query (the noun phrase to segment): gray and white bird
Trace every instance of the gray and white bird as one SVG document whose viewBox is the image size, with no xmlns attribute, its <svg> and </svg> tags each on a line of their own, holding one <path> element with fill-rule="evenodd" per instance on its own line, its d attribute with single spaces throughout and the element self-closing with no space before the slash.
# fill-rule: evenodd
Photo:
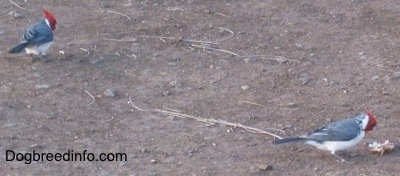
<svg viewBox="0 0 400 176">
<path fill-rule="evenodd" d="M 22 36 L 21 41 L 18 45 L 9 50 L 8 53 L 14 54 L 22 52 L 25 48 L 25 50 L 31 57 L 33 60 L 33 55 L 39 55 L 47 59 L 46 54 L 47 51 L 50 47 L 52 43 L 53 39 L 53 32 L 56 28 L 57 23 L 55 18 L 53 14 L 47 10 L 43 9 L 44 17 L 40 21 L 26 29 Z"/>
<path fill-rule="evenodd" d="M 351 163 L 342 158 L 336 154 L 336 151 L 344 151 L 353 147 L 361 141 L 364 137 L 367 132 L 372 130 L 377 124 L 377 120 L 371 113 L 367 112 L 348 118 L 334 122 L 330 123 L 323 127 L 315 130 L 310 133 L 304 137 L 292 137 L 274 140 L 272 143 L 275 144 L 279 144 L 295 142 L 303 142 L 309 145 L 317 147 L 318 149 L 330 151 L 331 154 L 337 158 L 340 162 L 347 163 Z"/>
</svg>

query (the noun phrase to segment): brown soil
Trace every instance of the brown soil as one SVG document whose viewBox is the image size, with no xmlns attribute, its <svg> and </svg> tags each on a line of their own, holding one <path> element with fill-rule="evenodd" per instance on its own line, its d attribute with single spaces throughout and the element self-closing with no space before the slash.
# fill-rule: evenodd
<svg viewBox="0 0 400 176">
<path fill-rule="evenodd" d="M 270 136 L 251 133 L 239 128 L 217 125 L 211 126 L 194 120 L 178 118 L 150 111 L 139 111 L 129 104 L 129 96 L 135 105 L 143 109 L 158 109 L 169 108 L 178 110 L 182 113 L 204 118 L 215 118 L 263 129 L 276 128 L 286 130 L 284 136 L 301 135 L 330 121 L 350 116 L 368 109 L 376 115 L 379 121 L 379 128 L 367 134 L 363 142 L 388 140 L 399 144 L 400 84 L 399 14 L 400 0 L 379 1 L 362 0 L 340 1 L 295 1 L 291 0 L 277 1 L 252 0 L 248 1 L 227 0 L 221 1 L 208 0 L 194 1 L 155 0 L 109 1 L 78 0 L 60 1 L 32 1 L 14 0 L 14 2 L 34 11 L 23 10 L 5 0 L 0 3 L 2 9 L 0 35 L 0 126 L 0 172 L 12 175 L 301 175 L 399 175 L 399 149 L 382 156 L 372 154 L 361 144 L 354 149 L 359 155 L 355 157 L 342 156 L 356 163 L 352 165 L 337 163 L 329 153 L 301 144 L 272 146 Z M 17 43 L 24 29 L 41 17 L 41 7 L 49 9 L 58 18 L 58 27 L 55 33 L 55 43 L 48 53 L 54 58 L 52 62 L 32 61 L 25 54 L 15 55 L 7 54 L 7 50 Z M 128 155 L 128 161 L 100 162 L 63 162 L 47 161 L 30 163 L 6 161 L 6 149 L 23 153 L 30 152 L 63 153 L 69 150 L 80 152 L 87 150 L 94 153 L 123 152 Z M 116 91 L 116 97 L 108 97 L 103 93 L 107 88 Z M 22 14 L 24 18 L 15 18 L 9 14 L 12 10 Z M 273 170 L 262 170 L 262 165 L 271 165 Z M 121 13 L 130 16 L 131 20 L 124 16 L 113 12 Z M 259 106 L 240 101 L 246 101 L 263 105 Z M 93 104 L 89 94 L 96 96 Z M 204 45 L 206 41 L 212 44 Z"/>
</svg>

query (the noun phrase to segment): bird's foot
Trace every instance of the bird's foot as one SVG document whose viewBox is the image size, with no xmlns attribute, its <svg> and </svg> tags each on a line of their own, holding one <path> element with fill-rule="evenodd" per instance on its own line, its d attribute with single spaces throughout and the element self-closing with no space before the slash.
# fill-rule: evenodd
<svg viewBox="0 0 400 176">
<path fill-rule="evenodd" d="M 53 60 L 52 57 L 51 57 L 47 55 L 41 55 L 43 59 L 44 62 L 49 62 Z"/>
<path fill-rule="evenodd" d="M 339 159 L 335 161 L 346 164 L 354 164 L 354 162 L 352 161 L 348 161 L 344 159 L 340 159 L 339 161 Z"/>
<path fill-rule="evenodd" d="M 347 155 L 352 157 L 356 157 L 357 155 L 357 153 L 356 152 L 352 152 L 347 150 L 346 150 L 342 151 L 342 152 Z"/>
<path fill-rule="evenodd" d="M 41 59 L 35 55 L 31 54 L 29 54 L 32 62 L 37 61 L 39 59 Z"/>
<path fill-rule="evenodd" d="M 352 164 L 355 162 L 349 161 L 348 161 L 342 158 L 336 154 L 334 153 L 331 154 L 336 157 L 338 162 L 348 164 Z"/>
</svg>

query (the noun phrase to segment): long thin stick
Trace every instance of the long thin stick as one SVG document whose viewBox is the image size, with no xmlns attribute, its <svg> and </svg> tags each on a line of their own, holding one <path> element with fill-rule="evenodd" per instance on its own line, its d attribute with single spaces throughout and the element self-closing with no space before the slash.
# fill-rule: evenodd
<svg viewBox="0 0 400 176">
<path fill-rule="evenodd" d="M 260 104 L 252 102 L 240 100 L 238 103 L 240 104 L 241 103 L 245 103 L 249 104 L 263 107 L 268 108 L 278 109 L 287 110 L 294 111 L 300 109 L 298 108 L 284 108 L 274 107 L 270 107 Z"/>
<path fill-rule="evenodd" d="M 129 102 L 132 106 L 133 107 L 138 110 L 141 111 L 147 111 L 149 110 L 145 110 L 140 108 L 133 104 L 133 103 L 130 97 L 129 98 Z"/>
<path fill-rule="evenodd" d="M 219 40 L 217 39 L 218 42 L 224 41 L 229 39 L 233 37 L 234 37 L 235 33 L 234 34 L 233 30 L 227 28 L 219 27 L 213 27 L 213 28 L 227 31 L 228 32 L 231 34 L 229 37 L 222 39 Z"/>
<path fill-rule="evenodd" d="M 175 40 L 179 40 L 192 43 L 196 43 L 211 44 L 219 44 L 214 42 L 208 41 L 195 40 L 187 39 L 180 39 L 172 37 L 156 36 L 141 35 L 141 37 L 148 38 L 153 38 L 166 39 Z"/>
<path fill-rule="evenodd" d="M 97 12 L 105 12 L 112 13 L 124 16 L 130 21 L 132 20 L 130 16 L 129 18 L 129 16 L 122 13 L 108 10 L 103 10 L 101 11 L 94 11 Z"/>
<path fill-rule="evenodd" d="M 35 10 L 27 9 L 19 5 L 12 0 L 9 0 L 12 4 L 21 9 L 30 11 L 34 11 Z"/>
<path fill-rule="evenodd" d="M 184 118 L 188 118 L 193 119 L 197 121 L 203 122 L 211 124 L 213 123 L 217 124 L 221 124 L 234 127 L 239 127 L 244 129 L 252 133 L 260 133 L 269 135 L 279 139 L 282 139 L 282 137 L 273 133 L 262 130 L 255 128 L 243 125 L 239 123 L 233 123 L 222 120 L 217 119 L 213 119 L 201 118 L 185 114 L 183 114 L 175 112 L 167 111 L 158 109 L 154 109 L 154 111 L 161 113 L 166 114 L 177 117 Z M 273 129 L 275 130 L 283 132 L 282 130 Z"/>
<path fill-rule="evenodd" d="M 247 57 L 245 58 L 252 57 L 260 57 L 264 59 L 270 60 L 274 60 L 282 63 L 287 61 L 292 62 L 300 63 L 300 61 L 291 59 L 288 59 L 282 56 L 270 55 L 250 55 L 248 56 L 239 56 L 242 57 Z"/>
<path fill-rule="evenodd" d="M 236 53 L 226 50 L 214 48 L 204 46 L 200 45 L 192 44 L 193 47 L 202 48 L 205 50 L 211 50 L 218 51 L 226 53 L 228 53 L 235 56 L 240 57 L 240 55 Z"/>
<path fill-rule="evenodd" d="M 126 40 L 120 39 L 107 38 L 103 38 L 103 40 L 113 41 L 120 42 L 128 42 L 128 43 L 132 42 L 136 42 L 136 39 L 130 39 Z"/>
<path fill-rule="evenodd" d="M 78 48 L 81 50 L 86 52 L 88 54 L 84 55 L 86 56 L 90 55 L 90 53 L 87 49 L 83 48 Z"/>
</svg>

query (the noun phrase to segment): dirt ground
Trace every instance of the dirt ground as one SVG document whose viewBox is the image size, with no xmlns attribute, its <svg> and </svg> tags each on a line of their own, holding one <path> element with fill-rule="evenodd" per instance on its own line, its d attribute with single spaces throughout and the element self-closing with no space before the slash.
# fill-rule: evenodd
<svg viewBox="0 0 400 176">
<path fill-rule="evenodd" d="M 135 0 L 105 1 L 97 0 L 33 1 L 13 0 L 21 9 L 8 0 L 0 1 L 0 52 L 0 173 L 12 175 L 245 175 L 399 175 L 400 149 L 383 156 L 372 154 L 361 143 L 353 150 L 359 154 L 355 157 L 342 156 L 356 163 L 349 165 L 338 163 L 329 153 L 301 144 L 273 146 L 270 142 L 274 139 L 268 135 L 251 133 L 243 129 L 220 125 L 214 125 L 155 112 L 154 109 L 177 110 L 181 113 L 203 118 L 213 118 L 241 124 L 273 132 L 269 127 L 284 130 L 286 134 L 276 133 L 283 136 L 302 135 L 331 121 L 357 114 L 368 109 L 378 117 L 379 128 L 367 134 L 363 142 L 389 140 L 397 145 L 400 139 L 399 117 L 400 57 L 399 0 L 302 1 L 226 0 Z M 32 61 L 25 54 L 11 55 L 6 52 L 18 42 L 24 29 L 42 16 L 41 11 L 43 7 L 53 12 L 58 20 L 54 43 L 48 54 L 54 59 L 50 62 Z M 29 164 L 16 161 L 6 161 L 6 150 L 21 152 L 64 153 L 70 150 L 81 152 L 85 150 L 96 154 L 122 152 L 127 154 L 127 161 L 69 161 L 40 161 Z M 133 107 L 129 100 L 138 107 L 145 111 Z M 111 94 L 103 93 L 110 88 Z M 273 167 L 264 170 L 267 165 Z"/>
</svg>

